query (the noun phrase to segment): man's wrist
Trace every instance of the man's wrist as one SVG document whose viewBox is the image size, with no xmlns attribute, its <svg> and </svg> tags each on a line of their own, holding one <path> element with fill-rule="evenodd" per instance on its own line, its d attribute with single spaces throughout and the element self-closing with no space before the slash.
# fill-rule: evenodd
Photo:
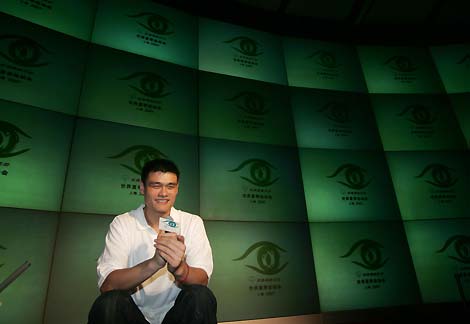
<svg viewBox="0 0 470 324">
<path fill-rule="evenodd" d="M 176 269 L 173 274 L 174 275 L 176 280 L 180 283 L 182 283 L 186 281 L 190 270 L 189 267 L 189 265 L 184 261 L 182 261 L 180 265 Z"/>
</svg>

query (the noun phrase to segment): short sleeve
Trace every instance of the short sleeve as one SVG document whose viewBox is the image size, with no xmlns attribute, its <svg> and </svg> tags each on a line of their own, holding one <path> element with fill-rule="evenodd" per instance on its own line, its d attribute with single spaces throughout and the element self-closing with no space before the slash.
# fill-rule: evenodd
<svg viewBox="0 0 470 324">
<path fill-rule="evenodd" d="M 212 250 L 208 239 L 206 233 L 202 219 L 200 217 L 196 217 L 192 222 L 191 227 L 189 234 L 190 241 L 188 243 L 186 247 L 186 262 L 192 267 L 200 268 L 204 270 L 207 274 L 209 280 L 213 271 L 213 267 Z"/>
<path fill-rule="evenodd" d="M 127 267 L 129 254 L 129 239 L 124 221 L 116 216 L 110 225 L 106 237 L 104 250 L 97 262 L 98 287 L 100 287 L 111 272 L 118 269 L 122 269 Z"/>
</svg>

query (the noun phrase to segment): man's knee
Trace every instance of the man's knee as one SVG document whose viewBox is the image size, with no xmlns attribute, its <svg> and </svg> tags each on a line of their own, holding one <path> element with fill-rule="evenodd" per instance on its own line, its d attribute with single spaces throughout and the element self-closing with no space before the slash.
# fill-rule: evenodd
<svg viewBox="0 0 470 324">
<path fill-rule="evenodd" d="M 89 324 L 100 323 L 107 323 L 111 322 L 115 315 L 118 310 L 124 305 L 129 303 L 130 294 L 126 291 L 118 290 L 113 290 L 104 293 L 99 296 L 93 304 L 89 313 Z"/>
<path fill-rule="evenodd" d="M 189 285 L 184 287 L 182 293 L 188 297 L 198 300 L 198 303 L 203 304 L 208 304 L 214 306 L 217 304 L 216 299 L 214 295 L 210 289 L 206 286 L 202 285 Z"/>
</svg>

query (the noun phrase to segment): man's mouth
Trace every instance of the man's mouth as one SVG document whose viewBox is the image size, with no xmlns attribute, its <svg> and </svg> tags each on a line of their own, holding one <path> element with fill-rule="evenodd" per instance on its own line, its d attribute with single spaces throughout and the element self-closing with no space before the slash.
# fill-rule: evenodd
<svg viewBox="0 0 470 324">
<path fill-rule="evenodd" d="M 156 199 L 156 202 L 160 204 L 163 204 L 169 202 L 169 199 Z"/>
</svg>

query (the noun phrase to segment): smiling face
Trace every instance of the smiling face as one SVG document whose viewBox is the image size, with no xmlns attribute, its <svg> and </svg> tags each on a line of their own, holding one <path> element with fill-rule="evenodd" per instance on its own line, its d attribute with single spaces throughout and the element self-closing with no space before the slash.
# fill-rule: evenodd
<svg viewBox="0 0 470 324">
<path fill-rule="evenodd" d="M 144 200 L 147 214 L 153 217 L 165 217 L 170 215 L 171 208 L 174 204 L 178 193 L 178 178 L 176 174 L 171 172 L 164 172 L 159 171 L 155 172 L 150 172 L 145 182 L 145 184 L 141 182 L 140 185 L 140 191 L 144 196 Z"/>
</svg>

